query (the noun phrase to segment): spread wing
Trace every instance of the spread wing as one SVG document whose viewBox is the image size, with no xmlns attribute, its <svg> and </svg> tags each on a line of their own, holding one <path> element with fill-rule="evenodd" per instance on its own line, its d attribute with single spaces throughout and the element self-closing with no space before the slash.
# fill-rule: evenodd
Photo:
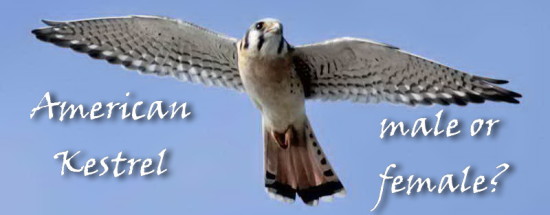
<svg viewBox="0 0 550 215">
<path fill-rule="evenodd" d="M 240 91 L 244 90 L 238 71 L 237 60 L 236 39 L 227 37 L 186 22 L 161 17 L 145 16 L 132 16 L 128 17 L 104 18 L 62 22 L 44 21 L 49 27 L 32 30 L 38 39 L 63 47 L 68 47 L 79 52 L 86 53 L 95 59 L 104 59 L 113 64 L 121 64 L 127 68 L 139 71 L 146 74 L 155 74 L 161 76 L 170 75 L 183 81 L 198 82 L 208 85 L 226 86 Z"/>
<path fill-rule="evenodd" d="M 304 83 L 306 97 L 315 99 L 330 100 L 350 100 L 360 102 L 375 102 L 386 101 L 411 105 L 436 103 L 445 105 L 452 104 L 465 105 L 469 102 L 476 103 L 482 103 L 486 100 L 501 101 L 512 103 L 519 103 L 520 94 L 502 88 L 496 85 L 507 83 L 507 81 L 487 78 L 468 74 L 427 59 L 405 52 L 393 46 L 362 39 L 342 38 L 316 44 L 296 47 L 293 58 L 296 70 Z"/>
</svg>

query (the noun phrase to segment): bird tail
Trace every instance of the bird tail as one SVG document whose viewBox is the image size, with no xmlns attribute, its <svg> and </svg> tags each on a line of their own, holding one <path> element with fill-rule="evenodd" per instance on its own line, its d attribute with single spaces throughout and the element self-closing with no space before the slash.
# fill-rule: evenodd
<svg viewBox="0 0 550 215">
<path fill-rule="evenodd" d="M 345 196 L 345 190 L 322 150 L 315 136 L 307 118 L 305 118 L 303 125 L 292 125 L 283 133 L 278 133 L 267 128 L 264 122 L 265 160 L 265 182 L 266 190 L 271 197 L 286 202 L 293 202 L 297 193 L 304 202 L 309 205 L 317 205 L 320 200 L 331 201 L 333 196 L 341 197 Z"/>
</svg>

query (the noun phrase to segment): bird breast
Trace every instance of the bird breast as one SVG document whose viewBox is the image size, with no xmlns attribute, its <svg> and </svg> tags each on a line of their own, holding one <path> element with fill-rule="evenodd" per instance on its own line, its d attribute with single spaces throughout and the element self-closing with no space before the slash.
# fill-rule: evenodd
<svg viewBox="0 0 550 215">
<path fill-rule="evenodd" d="M 239 55 L 239 70 L 244 85 L 247 92 L 256 105 L 262 112 L 263 116 L 276 127 L 287 128 L 287 126 L 302 118 L 304 114 L 304 103 L 305 99 L 301 85 L 300 80 L 296 75 L 292 64 L 290 58 L 283 58 L 269 59 L 253 58 Z"/>
</svg>

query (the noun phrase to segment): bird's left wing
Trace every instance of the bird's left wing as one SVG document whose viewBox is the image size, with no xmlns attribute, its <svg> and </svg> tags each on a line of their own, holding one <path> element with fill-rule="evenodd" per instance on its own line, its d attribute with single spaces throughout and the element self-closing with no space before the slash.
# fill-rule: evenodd
<svg viewBox="0 0 550 215">
<path fill-rule="evenodd" d="M 104 59 L 113 64 L 121 64 L 127 68 L 137 70 L 143 73 L 163 76 L 170 75 L 184 81 L 197 82 L 212 85 L 223 86 L 243 91 L 243 86 L 238 72 L 236 44 L 237 40 L 205 29 L 187 22 L 162 17 L 148 16 L 130 16 L 126 17 L 102 18 L 62 22 L 44 21 L 49 27 L 32 30 L 38 39 L 55 44 L 62 47 L 69 47 L 78 52 L 86 53 L 95 59 Z"/>
<path fill-rule="evenodd" d="M 295 68 L 302 80 L 306 97 L 325 100 L 349 100 L 361 102 L 375 102 L 386 101 L 411 105 L 436 103 L 445 105 L 452 104 L 464 105 L 469 102 L 482 103 L 486 100 L 499 101 L 518 103 L 519 94 L 502 88 L 496 85 L 506 83 L 507 81 L 492 79 L 468 74 L 427 59 L 408 53 L 389 45 L 363 39 L 343 38 L 316 44 L 296 47 L 293 54 Z"/>
</svg>

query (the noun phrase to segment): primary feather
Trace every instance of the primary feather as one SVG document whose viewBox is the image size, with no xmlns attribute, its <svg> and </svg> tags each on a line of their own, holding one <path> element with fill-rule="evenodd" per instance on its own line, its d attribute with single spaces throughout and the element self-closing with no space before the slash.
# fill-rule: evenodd
<svg viewBox="0 0 550 215">
<path fill-rule="evenodd" d="M 437 103 L 444 105 L 452 104 L 465 105 L 469 102 L 474 103 L 482 103 L 486 100 L 501 101 L 512 103 L 519 103 L 520 94 L 502 88 L 496 85 L 506 83 L 506 81 L 493 79 L 472 75 L 406 52 L 392 46 L 363 39 L 347 38 L 341 38 L 317 44 L 295 47 L 294 62 L 299 74 L 302 78 L 307 98 L 327 100 L 348 100 L 375 103 L 382 101 L 412 105 Z"/>
<path fill-rule="evenodd" d="M 209 85 L 223 86 L 243 91 L 242 83 L 238 72 L 237 61 L 236 39 L 224 36 L 187 22 L 162 17 L 148 16 L 130 16 L 128 17 L 102 18 L 62 22 L 44 21 L 49 27 L 38 29 L 32 31 L 38 39 L 55 44 L 62 47 L 68 47 L 80 52 L 86 53 L 95 59 L 104 59 L 113 64 L 121 64 L 127 68 L 137 70 L 143 73 L 163 76 L 170 75 L 184 81 L 197 82 Z"/>
</svg>

